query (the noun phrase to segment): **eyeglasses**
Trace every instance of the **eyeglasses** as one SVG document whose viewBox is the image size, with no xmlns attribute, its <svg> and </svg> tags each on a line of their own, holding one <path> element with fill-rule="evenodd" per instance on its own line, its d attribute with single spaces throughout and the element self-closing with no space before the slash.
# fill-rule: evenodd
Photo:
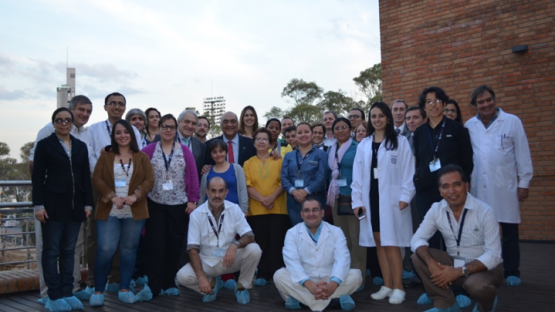
<svg viewBox="0 0 555 312">
<path fill-rule="evenodd" d="M 348 126 L 346 125 L 342 125 L 344 126 L 336 126 L 334 129 L 334 131 L 338 132 L 342 130 L 347 130 L 348 128 Z"/>
<path fill-rule="evenodd" d="M 110 102 L 106 105 L 113 106 L 117 106 L 121 108 L 127 107 L 125 106 L 127 105 L 123 102 L 117 102 L 113 101 L 111 102 Z"/>
<path fill-rule="evenodd" d="M 438 99 L 434 100 L 430 100 L 426 101 L 426 104 L 429 105 L 439 104 L 442 103 L 442 100 Z"/>
<path fill-rule="evenodd" d="M 306 214 L 313 212 L 311 213 L 317 213 L 321 211 L 321 209 L 319 208 L 315 208 L 311 209 L 305 208 L 306 209 L 302 209 L 302 212 Z"/>
<path fill-rule="evenodd" d="M 348 119 L 356 119 L 361 118 L 361 115 L 350 115 L 349 114 Z"/>
<path fill-rule="evenodd" d="M 74 121 L 70 118 L 61 119 L 63 118 L 58 118 L 53 121 L 57 124 L 62 124 L 64 125 L 72 123 Z"/>
<path fill-rule="evenodd" d="M 255 138 L 257 139 L 254 141 L 259 142 L 265 143 L 268 142 L 268 139 L 264 138 Z"/>
<path fill-rule="evenodd" d="M 456 109 L 444 109 L 444 113 L 452 113 L 452 114 L 456 113 Z"/>
<path fill-rule="evenodd" d="M 159 127 L 164 131 L 170 131 L 172 132 L 176 130 L 176 126 L 172 126 L 164 124 L 163 124 Z"/>
</svg>

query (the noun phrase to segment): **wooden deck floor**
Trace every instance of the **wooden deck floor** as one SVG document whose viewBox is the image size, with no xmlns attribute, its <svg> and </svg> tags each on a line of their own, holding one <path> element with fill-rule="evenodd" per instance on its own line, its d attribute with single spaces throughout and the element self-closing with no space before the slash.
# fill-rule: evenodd
<svg viewBox="0 0 555 312">
<path fill-rule="evenodd" d="M 498 296 L 498 311 L 502 312 L 519 311 L 553 311 L 555 306 L 555 244 L 543 243 L 521 243 L 521 250 L 522 257 L 521 266 L 521 275 L 523 282 L 520 287 L 512 287 L 504 286 L 500 288 Z M 286 311 L 284 303 L 273 284 L 262 287 L 257 287 L 251 290 L 251 303 L 245 306 L 237 303 L 232 290 L 222 289 L 216 301 L 208 304 L 202 303 L 200 295 L 182 287 L 180 297 L 160 297 L 149 302 L 144 302 L 131 305 L 122 303 L 117 299 L 117 295 L 107 294 L 104 307 L 92 308 L 85 302 L 85 311 L 141 311 L 145 312 L 164 311 Z M 379 289 L 368 281 L 365 290 L 359 293 L 354 293 L 353 298 L 357 305 L 355 311 L 383 311 L 387 312 L 416 311 L 423 311 L 433 306 L 417 306 L 416 301 L 423 291 L 420 286 L 406 289 L 407 293 L 407 300 L 401 305 L 395 306 L 383 301 L 377 301 L 370 299 L 369 294 Z M 38 291 L 0 296 L 0 311 L 12 312 L 19 311 L 47 311 L 44 307 L 36 302 L 39 297 Z M 470 312 L 473 307 L 462 310 Z"/>
</svg>

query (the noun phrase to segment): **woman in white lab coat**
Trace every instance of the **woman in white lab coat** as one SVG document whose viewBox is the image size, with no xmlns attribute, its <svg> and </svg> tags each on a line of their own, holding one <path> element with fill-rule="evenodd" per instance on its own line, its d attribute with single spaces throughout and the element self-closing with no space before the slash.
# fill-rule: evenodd
<svg viewBox="0 0 555 312">
<path fill-rule="evenodd" d="M 402 282 L 402 259 L 399 247 L 409 247 L 411 237 L 413 233 L 411 214 L 409 204 L 415 193 L 415 189 L 412 179 L 415 169 L 414 160 L 409 143 L 405 137 L 396 133 L 393 126 L 392 114 L 386 103 L 377 102 L 372 105 L 369 115 L 368 136 L 359 143 L 353 166 L 352 198 L 355 216 L 359 216 L 359 210 L 362 209 L 366 217 L 360 221 L 360 246 L 377 247 L 378 260 L 383 274 L 384 285 L 378 292 L 371 295 L 373 299 L 380 300 L 389 297 L 390 304 L 401 304 L 405 298 Z"/>
</svg>

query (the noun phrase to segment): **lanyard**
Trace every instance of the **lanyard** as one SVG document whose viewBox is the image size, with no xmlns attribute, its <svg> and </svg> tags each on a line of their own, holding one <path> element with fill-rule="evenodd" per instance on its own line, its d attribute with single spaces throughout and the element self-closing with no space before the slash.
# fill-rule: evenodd
<svg viewBox="0 0 555 312">
<path fill-rule="evenodd" d="M 463 228 L 466 215 L 466 214 L 468 210 L 465 208 L 463 212 L 462 218 L 461 218 L 458 236 L 458 239 L 456 235 L 452 226 L 451 220 L 449 216 L 449 212 L 447 210 L 446 212 L 449 225 L 452 231 L 456 241 L 457 245 L 457 255 L 460 256 L 460 243 L 462 236 L 462 230 Z"/>
<path fill-rule="evenodd" d="M 111 125 L 109 124 L 107 120 L 105 120 L 105 123 L 107 131 L 110 137 L 111 133 Z"/>
<path fill-rule="evenodd" d="M 219 234 L 221 231 L 222 226 L 225 214 L 226 213 L 222 213 L 222 214 L 220 217 L 219 225 L 218 227 L 218 231 L 216 231 L 216 229 L 210 217 L 211 216 L 208 216 L 208 220 L 211 226 L 213 231 L 219 241 Z"/>
<path fill-rule="evenodd" d="M 162 151 L 162 153 L 165 165 L 166 171 L 167 173 L 168 171 L 174 154 L 175 142 L 172 146 L 172 147 L 169 157 L 168 155 L 168 159 L 166 159 L 166 156 L 162 148 L 162 144 L 160 141 L 160 148 Z"/>
<path fill-rule="evenodd" d="M 120 161 L 120 162 L 122 169 L 128 178 L 130 169 L 132 163 L 132 159 L 130 157 L 128 167 L 126 171 L 122 160 L 121 158 Z"/>
<path fill-rule="evenodd" d="M 445 126 L 445 121 L 444 119 L 442 126 L 440 134 L 434 151 L 433 153 L 433 157 L 435 160 L 437 152 L 440 145 Z M 431 131 L 429 127 L 427 128 L 431 147 L 432 149 L 433 147 L 433 143 Z"/>
<path fill-rule="evenodd" d="M 276 149 L 276 147 L 278 151 L 281 155 L 281 144 L 278 142 L 276 142 L 276 144 L 272 150 L 271 149 L 270 154 L 274 152 Z"/>
<path fill-rule="evenodd" d="M 299 154 L 300 156 L 300 152 L 297 148 L 296 155 L 296 159 L 298 171 L 299 172 L 301 171 L 301 167 L 307 157 L 312 153 L 312 149 L 308 152 L 306 153 L 304 157 L 302 157 L 300 164 L 298 158 Z"/>
<path fill-rule="evenodd" d="M 339 177 L 341 177 L 341 162 L 339 160 L 338 155 L 338 151 L 339 147 L 337 143 L 336 145 L 335 156 L 335 160 L 337 164 L 337 169 L 339 172 Z"/>
</svg>

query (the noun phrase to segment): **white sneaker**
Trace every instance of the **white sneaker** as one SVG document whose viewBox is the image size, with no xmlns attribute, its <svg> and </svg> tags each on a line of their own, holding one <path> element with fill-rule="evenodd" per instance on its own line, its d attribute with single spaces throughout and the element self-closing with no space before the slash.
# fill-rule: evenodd
<svg viewBox="0 0 555 312">
<path fill-rule="evenodd" d="M 406 294 L 405 291 L 398 289 L 394 289 L 390 295 L 389 299 L 389 303 L 392 304 L 401 304 L 405 299 Z"/>
<path fill-rule="evenodd" d="M 384 286 L 382 286 L 378 292 L 371 294 L 371 298 L 375 300 L 382 300 L 390 296 L 393 291 L 392 289 Z"/>
</svg>

